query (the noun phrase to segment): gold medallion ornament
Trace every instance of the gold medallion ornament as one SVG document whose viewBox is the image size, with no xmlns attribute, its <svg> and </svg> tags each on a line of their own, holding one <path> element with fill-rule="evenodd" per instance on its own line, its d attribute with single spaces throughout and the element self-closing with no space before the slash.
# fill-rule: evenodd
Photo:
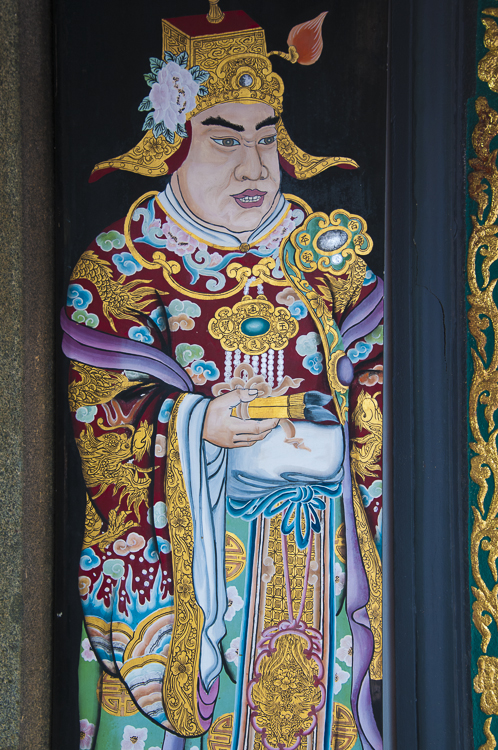
<svg viewBox="0 0 498 750">
<path fill-rule="evenodd" d="M 291 339 L 297 334 L 299 327 L 297 321 L 291 315 L 288 309 L 284 307 L 275 307 L 270 303 L 265 295 L 261 294 L 254 299 L 247 294 L 231 308 L 225 307 L 218 309 L 208 325 L 209 332 L 213 338 L 220 341 L 223 348 L 228 351 L 234 351 L 238 349 L 246 355 L 257 355 L 267 352 L 270 348 L 277 351 L 285 348 Z"/>
<path fill-rule="evenodd" d="M 345 706 L 334 701 L 333 714 L 333 721 L 331 745 L 331 750 L 350 750 L 354 745 L 358 735 L 357 729 L 352 712 Z"/>
<path fill-rule="evenodd" d="M 139 710 L 131 698 L 129 693 L 124 683 L 119 679 L 113 677 L 106 673 L 103 673 L 98 682 L 97 687 L 97 696 L 100 703 L 106 712 L 114 716 L 127 717 L 139 712 Z"/>
</svg>

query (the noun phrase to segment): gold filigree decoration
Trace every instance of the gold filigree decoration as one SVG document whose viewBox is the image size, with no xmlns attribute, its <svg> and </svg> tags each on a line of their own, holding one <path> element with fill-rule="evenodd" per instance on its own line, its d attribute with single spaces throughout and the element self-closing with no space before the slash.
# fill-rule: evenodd
<svg viewBox="0 0 498 750">
<path fill-rule="evenodd" d="M 201 635 L 203 622 L 203 615 L 195 597 L 192 568 L 194 542 L 193 535 L 193 522 L 188 498 L 183 478 L 176 427 L 179 407 L 183 399 L 182 395 L 176 402 L 170 419 L 168 435 L 168 462 L 166 478 L 166 500 L 172 552 L 174 560 L 173 573 L 175 595 L 174 606 L 175 610 L 174 625 L 163 686 L 163 699 L 167 716 L 175 731 L 181 736 L 188 737 L 202 735 L 205 730 L 200 722 L 197 709 L 197 690 Z"/>
<path fill-rule="evenodd" d="M 382 452 L 382 414 L 377 402 L 376 395 L 370 396 L 366 391 L 362 390 L 359 395 L 357 404 L 352 414 L 353 423 L 362 431 L 367 431 L 367 435 L 354 439 L 351 451 L 351 465 L 352 471 L 364 479 L 368 476 L 375 476 L 381 469 L 380 465 L 376 463 Z"/>
<path fill-rule="evenodd" d="M 490 142 L 498 132 L 498 115 L 489 106 L 485 98 L 481 97 L 475 102 L 479 120 L 473 134 L 473 143 L 477 158 L 469 161 L 474 173 L 469 176 L 469 196 L 478 203 L 479 214 L 472 217 L 473 229 L 469 243 L 467 274 L 470 291 L 469 300 L 469 329 L 476 342 L 476 348 L 471 349 L 474 368 L 469 395 L 469 418 L 473 441 L 469 446 L 474 455 L 471 459 L 471 479 L 478 485 L 477 506 L 472 507 L 474 519 L 471 534 L 471 567 L 475 585 L 472 589 L 475 600 L 473 604 L 473 621 L 482 638 L 481 651 L 486 654 L 491 638 L 490 625 L 493 619 L 498 626 L 498 580 L 496 566 L 498 551 L 498 488 L 496 482 L 498 475 L 498 455 L 496 445 L 495 411 L 498 407 L 498 348 L 489 346 L 495 343 L 498 329 L 498 310 L 492 296 L 497 281 L 490 278 L 490 266 L 498 257 L 498 241 L 496 237 L 498 212 L 498 171 L 496 167 L 496 151 L 490 151 Z M 481 569 L 479 558 L 481 550 L 488 553 L 487 561 L 494 583 L 490 588 Z M 484 407 L 482 420 L 478 416 L 479 407 Z"/>
<path fill-rule="evenodd" d="M 139 279 L 124 284 L 126 277 L 123 273 L 116 282 L 112 277 L 113 273 L 110 262 L 98 257 L 94 251 L 88 250 L 83 253 L 75 267 L 71 277 L 71 281 L 79 279 L 89 280 L 96 288 L 102 302 L 102 309 L 113 330 L 117 331 L 113 318 L 130 320 L 140 324 L 140 319 L 135 316 L 150 304 L 151 299 L 143 299 L 147 297 L 155 297 L 156 292 L 154 288 L 150 286 L 136 287 L 139 283 L 150 284 L 150 280 Z"/>
<path fill-rule="evenodd" d="M 369 598 L 366 607 L 374 640 L 374 651 L 369 670 L 372 679 L 381 680 L 383 672 L 382 663 L 382 567 L 378 551 L 374 542 L 357 482 L 354 475 L 352 484 L 353 492 L 353 506 L 360 550 L 369 586 Z"/>
<path fill-rule="evenodd" d="M 138 520 L 142 502 L 148 507 L 148 489 L 152 480 L 148 475 L 152 469 L 144 469 L 137 466 L 130 459 L 140 460 L 145 452 L 150 450 L 152 433 L 152 427 L 145 419 L 136 431 L 132 425 L 125 425 L 126 432 L 110 431 L 96 437 L 91 424 L 87 424 L 75 441 L 81 456 L 83 475 L 87 487 L 100 487 L 94 498 L 102 495 L 109 487 L 113 486 L 113 494 L 123 487 L 119 502 L 126 497 L 128 510 L 132 507 Z"/>
<path fill-rule="evenodd" d="M 104 550 L 111 544 L 118 539 L 128 530 L 139 525 L 133 521 L 128 519 L 130 513 L 126 511 L 118 512 L 114 509 L 110 509 L 107 524 L 106 524 L 99 515 L 94 506 L 88 494 L 87 493 L 86 498 L 85 527 L 83 545 L 83 549 L 89 548 L 98 542 L 99 550 Z M 102 530 L 107 526 L 106 531 Z"/>
<path fill-rule="evenodd" d="M 357 729 L 352 712 L 345 706 L 334 701 L 333 712 L 333 719 L 331 743 L 331 750 L 351 750 L 355 743 L 358 735 Z"/>
<path fill-rule="evenodd" d="M 496 747 L 496 741 L 494 735 L 492 734 L 491 727 L 492 717 L 485 720 L 483 729 L 486 740 L 485 744 L 481 745 L 478 750 L 494 750 Z"/>
<path fill-rule="evenodd" d="M 214 720 L 210 728 L 207 740 L 208 750 L 230 750 L 233 730 L 233 713 L 227 713 Z"/>
<path fill-rule="evenodd" d="M 488 51 L 478 64 L 478 76 L 480 80 L 488 84 L 490 89 L 498 94 L 498 27 L 495 21 L 490 18 L 484 18 L 481 19 L 486 30 L 484 34 L 483 42 Z M 484 10 L 483 14 L 497 16 L 497 11 L 496 7 Z"/>
<path fill-rule="evenodd" d="M 226 581 L 228 582 L 238 577 L 244 570 L 246 563 L 246 551 L 243 542 L 234 534 L 230 532 L 226 532 L 225 537 L 225 571 Z"/>
<path fill-rule="evenodd" d="M 332 302 L 336 313 L 343 313 L 348 305 L 355 305 L 359 298 L 365 277 L 367 266 L 365 262 L 359 257 L 356 263 L 351 267 L 347 274 L 345 279 L 335 277 L 331 274 L 326 274 L 322 280 L 326 286 L 317 286 L 325 299 Z"/>
<path fill-rule="evenodd" d="M 487 656 L 480 656 L 477 662 L 478 672 L 474 679 L 474 689 L 476 693 L 481 694 L 480 705 L 482 711 L 489 715 L 498 715 L 498 693 L 497 689 L 498 681 L 498 658 Z"/>
<path fill-rule="evenodd" d="M 266 742 L 273 747 L 292 747 L 296 740 L 296 734 L 300 729 L 303 733 L 311 727 L 313 720 L 312 709 L 320 703 L 321 692 L 317 685 L 319 667 L 315 661 L 305 656 L 304 652 L 308 647 L 307 641 L 300 636 L 288 634 L 280 637 L 276 642 L 276 651 L 269 656 L 265 655 L 258 666 L 261 675 L 259 681 L 253 686 L 251 696 L 256 707 L 258 727 L 265 732 Z"/>
<path fill-rule="evenodd" d="M 370 674 L 373 679 L 382 679 L 382 568 L 380 558 L 371 533 L 357 481 L 357 475 L 363 479 L 369 476 L 374 476 L 382 470 L 377 462 L 380 457 L 382 449 L 382 416 L 375 395 L 371 396 L 363 389 L 359 395 L 357 404 L 352 414 L 352 420 L 359 429 L 366 431 L 367 435 L 353 439 L 351 449 L 351 468 L 353 480 L 353 503 L 361 553 L 369 584 L 370 593 L 367 609 L 374 638 L 374 653 L 370 667 Z"/>
<path fill-rule="evenodd" d="M 140 381 L 130 381 L 124 373 L 115 373 L 85 364 L 71 361 L 71 369 L 80 375 L 80 380 L 73 380 L 69 383 L 68 390 L 69 403 L 71 411 L 75 412 L 79 407 L 106 403 L 112 399 L 118 394 L 127 389 L 140 384 Z"/>
<path fill-rule="evenodd" d="M 120 679 L 111 676 L 104 672 L 99 679 L 97 686 L 97 696 L 100 703 L 106 712 L 110 715 L 124 717 L 133 715 L 139 711 L 131 697 L 126 687 Z"/>
<path fill-rule="evenodd" d="M 299 330 L 299 325 L 286 307 L 276 307 L 261 293 L 255 299 L 248 295 L 243 296 L 241 301 L 235 304 L 233 308 L 223 307 L 218 309 L 208 325 L 208 331 L 214 339 L 219 340 L 224 350 L 233 351 L 239 349 L 245 354 L 257 355 L 266 352 L 271 348 L 278 351 L 285 348 Z"/>
</svg>

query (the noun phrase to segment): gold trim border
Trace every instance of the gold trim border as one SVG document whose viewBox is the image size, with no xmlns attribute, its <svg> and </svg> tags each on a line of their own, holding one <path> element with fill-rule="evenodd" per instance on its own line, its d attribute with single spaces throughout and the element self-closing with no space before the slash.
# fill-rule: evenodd
<svg viewBox="0 0 498 750">
<path fill-rule="evenodd" d="M 469 158 L 468 197 L 476 203 L 468 209 L 471 225 L 467 260 L 469 349 L 471 361 L 471 379 L 469 391 L 469 425 L 471 436 L 469 443 L 470 467 L 470 563 L 473 585 L 472 621 L 479 634 L 472 633 L 472 665 L 474 674 L 473 687 L 479 704 L 474 700 L 474 729 L 475 747 L 482 730 L 485 740 L 478 750 L 492 750 L 497 746 L 496 721 L 492 727 L 494 716 L 498 715 L 498 659 L 491 654 L 498 653 L 498 569 L 498 451 L 497 447 L 498 421 L 495 416 L 498 406 L 498 308 L 494 295 L 498 279 L 498 270 L 492 267 L 498 256 L 498 186 L 497 151 L 491 149 L 491 142 L 498 133 L 498 112 L 492 105 L 496 97 L 491 92 L 498 92 L 498 52 L 492 42 L 498 35 L 498 25 L 486 16 L 498 14 L 498 7 L 482 10 L 481 22 L 485 29 L 483 43 L 488 50 L 478 64 L 477 71 L 479 80 L 488 84 L 490 91 L 475 100 L 475 109 L 478 119 L 471 136 L 474 158 Z M 478 91 L 484 88 L 478 83 Z"/>
</svg>

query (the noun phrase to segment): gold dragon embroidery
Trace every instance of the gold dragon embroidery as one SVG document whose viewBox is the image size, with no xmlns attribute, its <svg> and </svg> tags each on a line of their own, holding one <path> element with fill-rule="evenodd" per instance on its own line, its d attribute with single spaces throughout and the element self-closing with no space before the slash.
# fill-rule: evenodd
<svg viewBox="0 0 498 750">
<path fill-rule="evenodd" d="M 352 419 L 355 425 L 362 430 L 366 430 L 368 434 L 353 440 L 353 445 L 351 449 L 351 465 L 352 471 L 364 479 L 368 476 L 373 476 L 380 471 L 380 465 L 376 463 L 380 456 L 382 448 L 382 415 L 376 399 L 377 393 L 371 396 L 362 389 L 352 415 Z"/>
<path fill-rule="evenodd" d="M 148 474 L 153 469 L 144 469 L 136 466 L 133 462 L 133 458 L 140 462 L 145 452 L 149 452 L 152 439 L 152 427 L 145 419 L 136 430 L 131 424 L 124 427 L 130 433 L 111 431 L 96 437 L 91 425 L 87 424 L 76 440 L 82 462 L 83 476 L 88 487 L 100 487 L 94 498 L 102 495 L 109 487 L 113 486 L 113 495 L 123 487 L 120 501 L 126 497 L 128 510 L 132 507 L 138 519 L 142 501 L 148 507 L 147 493 L 151 480 Z M 102 419 L 98 423 L 104 430 Z"/>
<path fill-rule="evenodd" d="M 327 274 L 321 279 L 326 286 L 318 286 L 318 288 L 327 301 L 333 302 L 335 312 L 340 313 L 344 312 L 347 306 L 356 304 L 360 295 L 367 268 L 366 263 L 359 257 L 350 268 L 345 279 L 339 278 L 331 274 Z"/>
<path fill-rule="evenodd" d="M 130 512 L 123 511 L 118 513 L 114 508 L 110 510 L 107 523 L 107 531 L 102 531 L 105 523 L 99 515 L 92 503 L 87 493 L 86 500 L 85 529 L 83 545 L 83 549 L 90 547 L 97 543 L 100 549 L 103 550 L 123 535 L 125 531 L 139 525 L 128 519 Z"/>
<path fill-rule="evenodd" d="M 149 286 L 136 287 L 138 283 L 151 284 L 150 280 L 135 280 L 125 284 L 125 274 L 121 275 L 116 281 L 112 277 L 112 270 L 109 262 L 97 256 L 94 251 L 88 250 L 81 256 L 71 276 L 71 281 L 78 279 L 86 279 L 92 282 L 98 291 L 102 302 L 102 309 L 113 330 L 116 331 L 115 323 L 112 318 L 130 320 L 140 324 L 140 319 L 135 315 L 145 309 L 157 292 Z"/>
<path fill-rule="evenodd" d="M 80 363 L 72 362 L 72 369 L 82 377 L 79 381 L 75 380 L 71 381 L 68 388 L 70 411 L 76 411 L 79 407 L 102 404 L 108 402 L 121 392 L 136 385 L 140 385 L 140 381 L 130 381 L 123 373 L 115 373 Z"/>
</svg>

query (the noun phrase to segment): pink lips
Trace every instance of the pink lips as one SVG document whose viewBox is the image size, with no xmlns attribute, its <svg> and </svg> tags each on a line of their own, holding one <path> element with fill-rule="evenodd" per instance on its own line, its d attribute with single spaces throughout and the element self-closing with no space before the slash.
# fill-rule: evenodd
<svg viewBox="0 0 498 750">
<path fill-rule="evenodd" d="M 257 208 L 262 206 L 266 192 L 262 192 L 258 190 L 252 189 L 248 189 L 243 192 L 232 196 L 239 206 L 243 208 Z"/>
</svg>

